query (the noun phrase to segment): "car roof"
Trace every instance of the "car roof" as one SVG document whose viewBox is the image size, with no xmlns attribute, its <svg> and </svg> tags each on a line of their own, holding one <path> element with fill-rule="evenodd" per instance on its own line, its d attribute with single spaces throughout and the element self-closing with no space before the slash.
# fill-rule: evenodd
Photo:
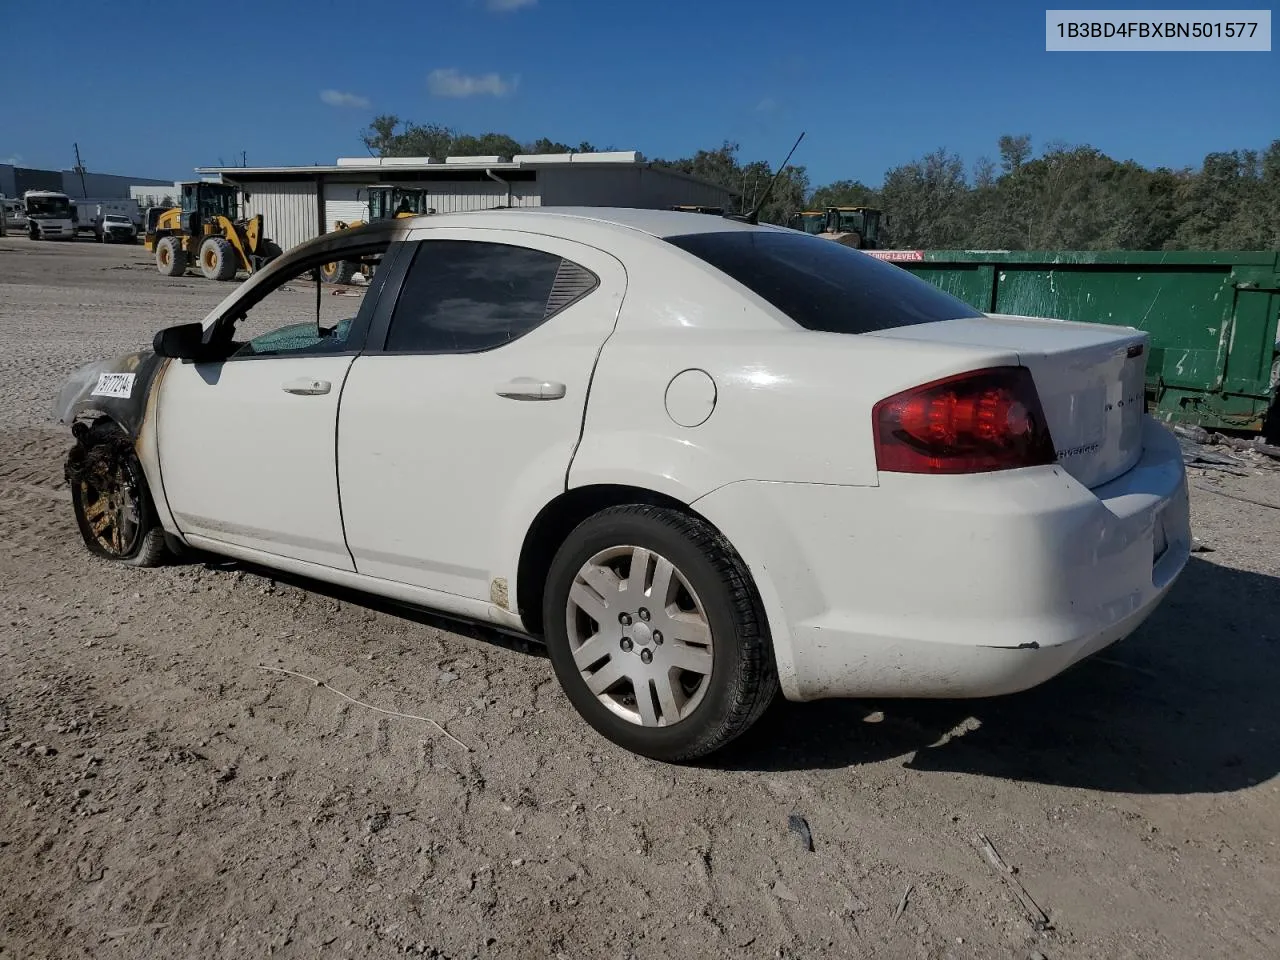
<svg viewBox="0 0 1280 960">
<path fill-rule="evenodd" d="M 753 225 L 713 214 L 679 211 L 616 207 L 569 207 L 541 206 L 531 207 L 494 208 L 489 210 L 427 215 L 399 220 L 399 224 L 412 228 L 427 226 L 459 226 L 485 223 L 505 227 L 533 221 L 542 221 L 544 225 L 571 220 L 635 230 L 660 239 L 696 233 L 783 229 L 767 225 Z"/>
</svg>

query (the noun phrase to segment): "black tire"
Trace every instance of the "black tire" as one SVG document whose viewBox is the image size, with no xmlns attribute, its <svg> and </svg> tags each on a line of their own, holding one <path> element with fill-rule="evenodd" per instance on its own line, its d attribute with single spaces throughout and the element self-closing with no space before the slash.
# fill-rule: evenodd
<svg viewBox="0 0 1280 960">
<path fill-rule="evenodd" d="M 201 245 L 199 254 L 201 271 L 206 278 L 218 281 L 229 281 L 235 278 L 239 265 L 239 256 L 231 242 L 224 237 L 207 237 Z"/>
<path fill-rule="evenodd" d="M 357 265 L 350 261 L 343 260 L 323 264 L 321 268 L 321 275 L 324 282 L 335 284 L 350 284 L 357 271 Z"/>
<path fill-rule="evenodd" d="M 178 237 L 162 237 L 156 245 L 155 252 L 157 268 L 162 275 L 170 277 L 179 277 L 185 274 L 187 267 L 187 257 Z"/>
<path fill-rule="evenodd" d="M 599 734 L 630 751 L 658 760 L 679 763 L 713 754 L 748 729 L 772 702 L 779 688 L 769 628 L 747 568 L 727 540 L 706 522 L 676 510 L 648 505 L 625 505 L 605 509 L 579 524 L 568 536 L 552 560 L 543 596 L 544 635 L 558 680 L 575 709 Z M 669 560 L 699 599 L 712 642 L 710 675 L 701 679 L 707 686 L 689 715 L 669 725 L 647 726 L 620 716 L 592 692 L 574 660 L 570 638 L 569 597 L 580 570 L 594 557 L 613 548 L 640 547 Z M 622 648 L 629 656 L 634 647 L 628 639 Z M 654 660 L 662 642 L 655 634 Z"/>
<path fill-rule="evenodd" d="M 171 558 L 164 530 L 159 524 L 144 474 L 128 437 L 117 424 L 100 420 L 93 425 L 68 455 L 64 473 L 71 490 L 74 513 L 84 543 L 92 553 L 130 566 L 141 567 L 158 566 Z"/>
<path fill-rule="evenodd" d="M 41 232 L 37 223 L 32 221 L 28 223 L 28 236 L 30 240 L 35 241 L 42 239 Z"/>
<path fill-rule="evenodd" d="M 269 259 L 274 259 L 282 255 L 283 251 L 281 247 L 275 242 L 269 239 L 263 239 L 259 245 L 260 255 Z"/>
</svg>

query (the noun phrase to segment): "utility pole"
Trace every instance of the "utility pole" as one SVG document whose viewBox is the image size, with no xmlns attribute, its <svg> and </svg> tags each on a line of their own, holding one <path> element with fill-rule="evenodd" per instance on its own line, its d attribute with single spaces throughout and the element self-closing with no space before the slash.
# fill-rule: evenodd
<svg viewBox="0 0 1280 960">
<path fill-rule="evenodd" d="M 79 175 L 82 187 L 82 196 L 86 198 L 88 197 L 85 179 L 85 169 L 82 163 L 78 143 L 73 143 L 76 159 L 76 165 L 75 170 Z"/>
<path fill-rule="evenodd" d="M 242 167 L 247 167 L 247 151 L 242 150 Z"/>
</svg>

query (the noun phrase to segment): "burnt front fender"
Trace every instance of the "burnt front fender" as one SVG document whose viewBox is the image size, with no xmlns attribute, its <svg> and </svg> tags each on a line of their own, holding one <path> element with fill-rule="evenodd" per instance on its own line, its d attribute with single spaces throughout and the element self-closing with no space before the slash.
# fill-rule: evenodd
<svg viewBox="0 0 1280 960">
<path fill-rule="evenodd" d="M 117 423 L 136 441 L 145 418 L 150 392 L 168 361 L 149 349 L 87 364 L 72 373 L 62 387 L 54 404 L 54 415 L 62 423 L 70 425 L 83 416 L 106 415 Z"/>
</svg>

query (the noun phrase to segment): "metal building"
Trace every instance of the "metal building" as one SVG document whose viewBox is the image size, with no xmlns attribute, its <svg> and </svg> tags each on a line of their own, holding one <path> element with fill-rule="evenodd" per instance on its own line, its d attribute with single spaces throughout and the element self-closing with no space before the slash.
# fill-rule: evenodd
<svg viewBox="0 0 1280 960">
<path fill-rule="evenodd" d="M 59 171 L 0 164 L 0 193 L 10 197 L 17 197 L 27 190 L 47 190 L 66 193 L 70 198 L 130 199 L 130 188 L 135 185 L 159 185 L 172 187 L 172 181 L 87 172 L 82 175 L 74 170 Z"/>
<path fill-rule="evenodd" d="M 635 151 L 593 153 L 518 155 L 509 159 L 495 156 L 449 157 L 442 161 L 430 158 L 340 158 L 333 166 L 287 167 L 216 167 L 196 169 L 203 176 L 218 176 L 243 187 L 247 214 L 263 213 L 269 236 L 286 249 L 333 229 L 336 222 L 362 219 L 365 215 L 365 187 L 374 184 L 395 184 L 428 189 L 431 206 L 439 213 L 479 210 L 499 206 L 577 205 L 664 208 L 680 204 L 730 208 L 734 198 L 727 188 L 672 170 L 655 166 Z"/>
</svg>

